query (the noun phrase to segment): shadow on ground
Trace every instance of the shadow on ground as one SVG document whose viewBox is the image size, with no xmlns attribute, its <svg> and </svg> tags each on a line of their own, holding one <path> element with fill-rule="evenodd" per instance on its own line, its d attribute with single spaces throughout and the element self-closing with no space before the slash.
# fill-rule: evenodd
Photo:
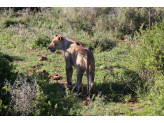
<svg viewBox="0 0 164 123">
<path fill-rule="evenodd" d="M 84 91 L 82 95 L 82 98 L 76 97 L 74 96 L 74 92 L 72 93 L 69 91 L 63 91 L 61 88 L 64 83 L 56 82 L 58 81 L 50 82 L 49 76 L 45 75 L 38 75 L 37 78 L 37 82 L 43 91 L 43 92 L 45 96 L 46 94 L 47 98 L 44 103 L 44 101 L 39 102 L 39 106 L 42 108 L 40 115 L 50 115 L 48 114 L 62 116 L 69 115 L 69 110 L 70 112 L 71 108 L 75 109 L 77 108 L 78 110 L 78 105 L 76 105 L 86 99 L 86 85 L 83 85 L 84 89 Z M 137 95 L 136 94 L 135 90 L 137 89 L 135 85 L 139 82 L 141 82 L 141 79 L 137 73 L 133 71 L 126 69 L 128 68 L 118 67 L 119 70 L 120 68 L 124 70 L 122 77 L 117 77 L 119 76 L 115 73 L 115 69 L 114 69 L 110 67 L 106 69 L 108 70 L 107 74 L 109 74 L 113 79 L 114 80 L 106 79 L 102 80 L 102 83 L 95 83 L 94 92 L 96 96 L 100 92 L 106 96 L 106 101 L 109 102 L 112 100 L 114 102 L 124 101 L 124 97 L 127 95 L 131 94 L 133 96 Z M 15 57 L 15 58 L 8 55 L 3 54 L 3 58 L 4 58 L 8 59 L 11 63 L 14 60 L 23 60 L 23 58 Z M 10 99 L 8 95 L 7 99 L 5 96 L 5 99 L 1 98 L 4 102 L 10 102 Z M 35 76 L 28 76 L 29 80 Z M 47 104 L 50 102 L 49 106 Z M 7 114 L 10 115 L 10 113 Z M 105 75 L 104 78 L 106 77 Z"/>
<path fill-rule="evenodd" d="M 23 57 L 17 56 L 11 56 L 7 54 L 4 54 L 0 52 L 0 55 L 1 57 L 6 59 L 10 61 L 10 62 L 17 61 L 23 61 L 25 59 Z"/>
<path fill-rule="evenodd" d="M 133 97 L 137 96 L 137 92 L 136 92 L 138 85 L 142 85 L 142 81 L 138 74 L 134 71 L 122 67 L 121 69 L 124 71 L 122 75 L 120 76 L 117 75 L 119 74 L 115 72 L 115 69 L 120 69 L 119 67 L 114 69 L 111 67 L 106 69 L 109 70 L 110 78 L 114 78 L 112 80 L 108 79 L 105 79 L 106 76 L 104 76 L 104 81 L 103 79 L 102 83 L 95 83 L 95 94 L 98 94 L 100 92 L 104 95 L 106 95 L 106 100 L 109 101 L 120 102 L 124 101 L 125 96 L 131 95 L 133 99 Z"/>
</svg>

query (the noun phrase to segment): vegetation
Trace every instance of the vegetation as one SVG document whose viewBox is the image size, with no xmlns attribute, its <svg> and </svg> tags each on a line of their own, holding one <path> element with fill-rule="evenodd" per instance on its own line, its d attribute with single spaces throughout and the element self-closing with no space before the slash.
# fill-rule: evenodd
<svg viewBox="0 0 164 123">
<path fill-rule="evenodd" d="M 27 12 L 23 12 L 25 8 L 0 8 L 0 83 L 0 115 L 25 116 L 29 115 L 40 116 L 57 116 L 66 115 L 73 116 L 77 115 L 84 116 L 105 116 L 111 116 L 124 115 L 129 116 L 164 115 L 164 100 L 163 96 L 164 90 L 164 49 L 163 37 L 164 29 L 163 8 L 138 8 L 140 7 L 120 8 L 105 7 L 79 8 L 44 8 L 41 12 L 40 8 L 32 8 Z M 95 58 L 95 94 L 90 101 L 86 101 L 81 97 L 74 97 L 74 91 L 67 88 L 63 91 L 63 87 L 66 83 L 65 60 L 63 51 L 57 51 L 51 54 L 46 48 L 56 34 L 69 37 L 82 42 L 84 46 L 92 50 Z M 44 70 L 50 74 L 55 73 L 62 75 L 62 80 L 52 80 L 49 75 L 38 72 Z M 83 81 L 84 92 L 81 95 L 86 95 L 86 80 L 84 74 Z M 74 69 L 72 81 L 74 86 L 76 81 L 76 70 Z M 41 61 L 38 60 L 39 56 L 45 56 L 49 60 Z M 101 66 L 106 66 L 106 69 L 101 69 Z"/>
</svg>

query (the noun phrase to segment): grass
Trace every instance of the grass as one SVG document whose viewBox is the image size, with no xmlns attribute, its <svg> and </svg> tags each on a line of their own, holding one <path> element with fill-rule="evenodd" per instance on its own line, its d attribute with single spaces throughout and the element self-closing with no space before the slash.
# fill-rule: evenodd
<svg viewBox="0 0 164 123">
<path fill-rule="evenodd" d="M 97 96 L 98 92 L 102 92 L 102 94 L 106 96 L 106 104 L 102 104 L 101 99 L 100 101 L 101 103 L 97 105 L 98 100 L 97 102 L 93 100 L 91 105 L 87 107 L 81 104 L 84 101 L 80 99 L 75 99 L 79 101 L 75 101 L 71 102 L 76 106 L 71 106 L 63 107 L 58 104 L 60 109 L 64 108 L 64 111 L 56 114 L 55 114 L 53 110 L 51 115 L 131 115 L 131 110 L 128 111 L 127 108 L 131 108 L 130 107 L 126 105 L 122 106 L 124 104 L 120 103 L 115 103 L 115 101 L 119 101 L 125 100 L 124 99 L 124 88 L 128 82 L 124 81 L 120 81 L 124 79 L 123 77 L 125 73 L 124 72 L 125 69 L 120 66 L 119 56 L 115 55 L 112 54 L 114 53 L 108 52 L 109 51 L 105 52 L 94 51 L 94 55 L 96 63 L 95 86 L 95 93 Z M 14 59 L 13 63 L 16 67 L 15 71 L 19 71 L 21 73 L 28 76 L 32 76 L 36 71 L 40 71 L 45 70 L 49 73 L 58 73 L 63 77 L 63 81 L 66 81 L 65 64 L 64 58 L 64 54 L 61 50 L 59 55 L 56 53 L 52 54 L 47 51 L 48 50 L 36 48 L 37 49 L 29 49 L 26 43 L 17 43 L 12 44 L 11 45 L 9 41 L 7 41 L 6 45 L 1 45 L 1 52 L 5 54 L 10 54 L 8 55 L 13 56 Z M 45 80 L 49 82 L 45 86 L 45 84 L 40 84 L 40 85 L 42 89 L 50 98 L 46 99 L 49 100 L 53 106 L 51 107 L 55 107 L 54 106 L 57 101 L 53 99 L 56 96 L 55 91 L 57 91 L 52 88 L 55 83 L 57 82 L 50 80 Z M 38 58 L 40 54 L 47 56 L 48 60 L 49 61 L 39 61 Z M 84 75 L 83 79 L 84 95 L 86 92 L 86 79 Z M 73 83 L 75 86 L 76 76 L 76 71 L 74 68 L 73 79 L 72 77 Z M 108 69 L 104 70 L 100 70 L 100 65 L 106 65 Z M 37 68 L 33 68 L 32 66 L 36 64 L 41 64 L 41 66 Z M 49 115 L 44 113 L 42 114 L 41 112 L 41 115 Z M 61 84 L 59 84 L 59 88 L 61 88 Z M 43 83 L 44 80 L 39 80 Z M 114 102 L 109 101 L 113 99 Z M 116 109 L 112 110 L 114 106 L 115 108 Z M 124 113 L 118 113 L 120 112 L 118 111 L 122 112 Z M 18 44 L 19 47 L 17 47 L 17 44 Z M 66 108 L 68 107 L 69 109 Z"/>
<path fill-rule="evenodd" d="M 151 77 L 145 69 L 142 74 L 139 67 L 140 63 L 136 60 L 142 47 L 135 45 L 136 38 L 124 43 L 122 36 L 124 37 L 123 33 L 117 35 L 116 32 L 112 32 L 96 25 L 93 29 L 91 27 L 87 27 L 88 23 L 82 24 L 80 19 L 78 20 L 80 23 L 74 23 L 74 24 L 63 22 L 64 13 L 60 18 L 57 13 L 63 14 L 61 13 L 66 8 L 55 8 L 51 9 L 47 8 L 45 12 L 21 16 L 16 16 L 12 11 L 9 15 L 5 16 L 1 13 L 0 25 L 6 25 L 0 27 L 0 51 L 6 59 L 9 59 L 10 63 L 14 65 L 15 69 L 10 70 L 15 74 L 12 75 L 16 78 L 20 75 L 23 79 L 12 80 L 11 85 L 7 87 L 2 87 L 1 92 L 8 92 L 6 97 L 1 95 L 0 100 L 0 115 L 7 115 L 52 115 L 56 116 L 66 115 L 73 116 L 77 115 L 84 116 L 131 116 L 154 115 L 163 115 L 162 99 L 163 87 L 162 89 L 163 78 L 158 74 Z M 66 82 L 65 60 L 63 51 L 57 51 L 53 54 L 47 51 L 46 47 L 51 41 L 54 35 L 55 34 L 60 34 L 81 41 L 85 47 L 90 48 L 93 52 L 95 60 L 95 79 L 94 83 L 95 87 L 94 90 L 95 96 L 88 102 L 88 106 L 83 105 L 85 100 L 81 97 L 75 97 L 73 91 L 66 90 L 62 90 L 62 87 Z M 36 88 L 35 93 L 29 90 L 17 92 L 17 96 L 21 93 L 27 96 L 27 92 L 33 94 L 30 98 L 32 100 L 30 106 L 33 107 L 27 114 L 25 107 L 22 111 L 15 108 L 15 107 L 19 108 L 15 100 L 20 97 L 13 98 L 10 96 L 15 94 L 15 90 L 24 90 L 23 86 L 17 84 L 22 82 L 29 86 L 33 85 L 34 80 Z M 62 76 L 62 80 L 53 80 L 48 77 L 48 75 L 37 74 L 36 72 L 46 70 L 49 74 L 56 73 L 60 74 Z M 83 91 L 82 95 L 86 95 L 86 76 L 84 73 L 83 80 Z M 74 86 L 76 81 L 76 69 L 74 69 L 72 80 Z M 39 61 L 39 56 L 46 56 L 48 60 L 44 61 Z M 101 19 L 96 22 L 101 25 L 100 21 L 104 24 L 106 22 Z M 106 69 L 101 69 L 101 66 L 106 66 Z M 77 9 L 79 14 L 82 8 Z M 77 30 L 76 25 L 81 25 Z M 157 110 L 151 111 L 154 109 L 161 109 L 162 110 Z M 90 21 L 95 21 L 89 17 Z M 157 100 L 153 101 L 155 97 Z M 73 16 L 76 16 L 75 12 Z M 92 13 L 88 13 L 93 16 Z M 103 16 L 107 19 L 107 16 Z M 94 29 L 98 29 L 98 32 Z M 115 33 L 117 37 L 114 37 Z M 10 80 L 3 82 L 9 82 Z M 70 8 L 69 15 L 71 12 Z"/>
<path fill-rule="evenodd" d="M 130 71 L 126 68 L 127 62 L 123 60 L 126 53 L 119 55 L 115 55 L 118 53 L 116 52 L 121 50 L 117 47 L 110 51 L 99 52 L 101 51 L 94 51 L 94 55 L 96 63 L 95 84 L 95 95 L 98 95 L 98 92 L 101 92 L 105 97 L 105 103 L 98 98 L 100 100 L 91 101 L 91 103 L 88 107 L 81 104 L 83 101 L 82 99 L 76 98 L 76 101 L 71 102 L 76 106 L 70 106 L 69 112 L 66 108 L 68 113 L 64 112 L 55 115 L 112 115 L 114 116 L 119 115 L 137 115 L 134 113 L 134 107 L 138 107 L 135 104 L 133 108 L 128 103 L 132 98 L 127 95 L 133 92 L 129 88 L 125 88 L 128 83 L 130 84 L 132 80 L 131 76 L 129 75 Z M 23 50 L 13 48 L 7 49 L 8 45 L 2 45 L 1 48 L 1 53 L 8 54 L 14 58 L 13 63 L 16 67 L 15 71 L 22 73 L 27 76 L 33 76 L 36 71 L 40 71 L 45 70 L 50 74 L 54 72 L 55 73 L 59 73 L 63 77 L 62 81 L 66 81 L 65 63 L 64 56 L 64 51 L 57 51 L 52 54 L 45 49 L 38 49 L 32 50 L 24 48 Z M 44 93 L 45 93 L 51 98 L 47 98 L 54 106 L 57 101 L 53 99 L 56 95 L 56 89 L 53 89 L 53 86 L 58 86 L 63 96 L 65 94 L 61 90 L 61 86 L 64 84 L 60 84 L 60 79 L 57 84 L 57 82 L 53 80 L 45 79 L 45 81 L 43 76 L 41 79 L 38 79 L 39 84 Z M 47 57 L 49 61 L 39 61 L 38 59 L 41 54 Z M 86 77 L 84 74 L 83 81 L 83 85 L 84 89 L 83 94 L 86 94 Z M 72 80 L 74 85 L 76 81 L 76 69 L 74 69 L 73 76 Z M 103 65 L 107 66 L 107 69 L 102 70 L 99 68 Z M 40 65 L 39 67 L 33 68 L 34 64 Z M 25 44 L 21 43 L 22 47 Z M 136 76 L 133 73 L 132 76 Z M 127 100 L 127 104 L 126 103 L 126 98 Z M 71 97 L 74 98 L 76 97 Z M 51 114 L 54 115 L 56 114 Z"/>
</svg>

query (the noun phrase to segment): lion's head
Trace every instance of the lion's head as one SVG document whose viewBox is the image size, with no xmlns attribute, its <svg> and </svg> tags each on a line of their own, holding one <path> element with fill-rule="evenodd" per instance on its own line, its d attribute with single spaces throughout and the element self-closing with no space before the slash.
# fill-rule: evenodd
<svg viewBox="0 0 164 123">
<path fill-rule="evenodd" d="M 49 48 L 49 51 L 53 53 L 54 52 L 59 49 L 63 49 L 64 48 L 63 41 L 62 42 L 63 38 L 59 35 L 55 35 L 54 38 L 50 44 L 47 48 L 48 50 Z"/>
</svg>

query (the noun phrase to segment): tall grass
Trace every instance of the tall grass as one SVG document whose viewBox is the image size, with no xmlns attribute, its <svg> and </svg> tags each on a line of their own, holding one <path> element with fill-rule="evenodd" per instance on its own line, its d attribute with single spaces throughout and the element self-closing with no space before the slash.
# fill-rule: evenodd
<svg viewBox="0 0 164 123">
<path fill-rule="evenodd" d="M 91 47 L 91 49 L 95 49 L 98 44 L 100 48 L 107 49 L 113 45 L 114 37 L 117 37 L 123 39 L 125 34 L 134 34 L 135 31 L 139 31 L 141 24 L 144 23 L 144 30 L 148 22 L 148 16 L 148 8 L 125 8 L 103 7 L 105 8 L 97 7 L 86 7 L 82 8 L 76 7 L 71 8 L 46 8 L 44 12 L 40 13 L 36 13 L 26 14 L 23 16 L 18 18 L 12 9 L 10 9 L 9 14 L 0 16 L 4 18 L 1 23 L 1 30 L 2 34 L 4 29 L 9 26 L 9 33 L 11 30 L 11 35 L 12 35 L 19 40 L 32 42 L 32 44 L 28 47 L 34 48 L 33 43 L 38 40 L 38 37 L 42 36 L 46 36 L 51 40 L 55 34 L 66 35 L 77 40 L 84 42 L 85 46 Z M 161 21 L 161 19 L 156 17 L 162 14 L 162 8 L 151 8 L 151 24 L 155 21 Z M 92 40 L 92 47 L 86 42 Z M 47 44 L 43 41 L 39 41 L 44 43 L 42 44 Z M 100 45 L 96 42 L 102 42 Z M 97 37 L 100 33 L 101 37 Z M 16 37 L 21 34 L 21 37 Z M 109 43 L 104 44 L 106 42 L 110 42 Z"/>
</svg>

